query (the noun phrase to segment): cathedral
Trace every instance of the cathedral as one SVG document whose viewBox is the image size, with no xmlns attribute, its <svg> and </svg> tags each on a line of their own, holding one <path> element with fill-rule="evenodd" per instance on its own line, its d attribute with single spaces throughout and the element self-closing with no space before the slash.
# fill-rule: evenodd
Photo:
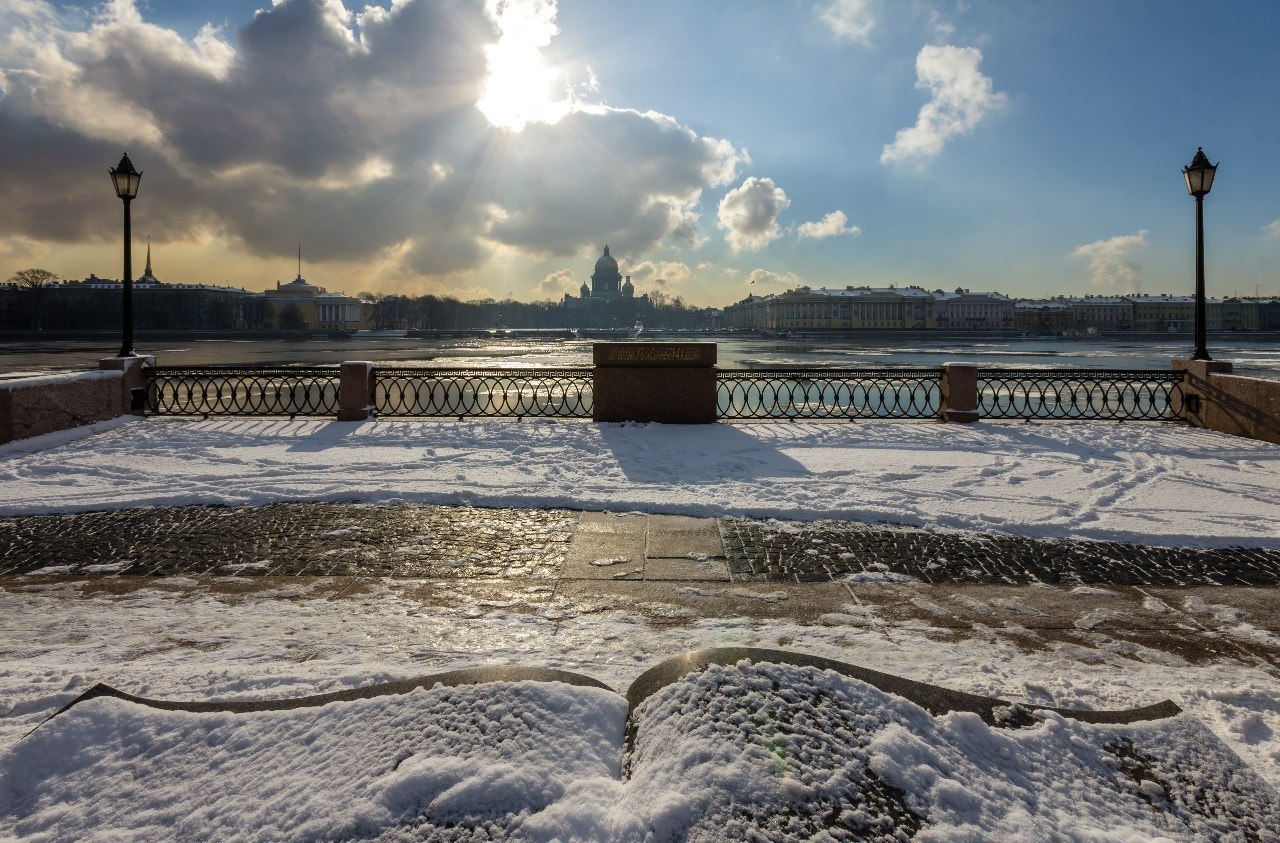
<svg viewBox="0 0 1280 843">
<path fill-rule="evenodd" d="M 628 275 L 625 279 L 620 273 L 617 260 L 610 255 L 609 245 L 605 244 L 602 256 L 597 261 L 592 275 L 590 289 L 585 282 L 581 285 L 577 300 L 566 292 L 563 304 L 570 307 L 586 305 L 595 302 L 634 298 L 634 287 Z"/>
<path fill-rule="evenodd" d="M 561 303 L 567 328 L 607 328 L 611 330 L 629 329 L 650 317 L 651 303 L 647 294 L 637 296 L 630 277 L 621 275 L 618 262 L 610 253 L 609 245 L 605 245 L 602 254 L 595 263 L 589 286 L 583 282 L 577 296 L 566 292 Z"/>
</svg>

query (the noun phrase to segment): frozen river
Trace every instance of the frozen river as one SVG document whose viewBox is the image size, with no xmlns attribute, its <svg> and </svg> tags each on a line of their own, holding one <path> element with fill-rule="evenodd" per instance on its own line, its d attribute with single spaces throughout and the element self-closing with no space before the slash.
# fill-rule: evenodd
<svg viewBox="0 0 1280 843">
<path fill-rule="evenodd" d="M 970 361 L 986 367 L 1168 369 L 1171 358 L 1190 356 L 1190 337 L 1153 340 L 1092 339 L 974 339 L 902 337 L 852 338 L 846 341 L 814 340 L 716 339 L 721 368 L 751 368 L 789 366 L 890 367 L 933 367 L 948 361 Z M 431 340 L 394 338 L 361 339 L 253 340 L 195 340 L 188 342 L 138 343 L 139 353 L 154 354 L 160 365 L 298 366 L 335 364 L 345 360 L 368 360 L 380 364 L 462 367 L 574 367 L 591 365 L 592 340 L 556 339 L 501 339 Z M 0 377 L 80 370 L 95 367 L 97 359 L 112 355 L 118 346 L 107 341 L 63 341 L 43 343 L 0 343 Z M 1234 362 L 1237 374 L 1280 380 L 1280 343 L 1211 339 L 1209 346 L 1214 359 Z"/>
</svg>

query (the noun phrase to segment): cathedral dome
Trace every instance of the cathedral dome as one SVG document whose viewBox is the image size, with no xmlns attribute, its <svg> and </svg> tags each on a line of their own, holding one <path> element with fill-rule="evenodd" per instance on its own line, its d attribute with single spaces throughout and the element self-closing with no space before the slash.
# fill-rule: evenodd
<svg viewBox="0 0 1280 843">
<path fill-rule="evenodd" d="M 618 263 L 610 254 L 608 245 L 605 245 L 603 254 L 597 261 L 594 268 L 597 272 L 610 274 L 618 272 Z"/>
</svg>

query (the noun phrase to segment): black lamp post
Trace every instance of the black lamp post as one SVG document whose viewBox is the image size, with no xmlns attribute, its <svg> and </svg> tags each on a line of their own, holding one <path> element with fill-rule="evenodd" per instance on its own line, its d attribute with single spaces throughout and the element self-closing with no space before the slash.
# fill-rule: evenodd
<svg viewBox="0 0 1280 843">
<path fill-rule="evenodd" d="M 116 194 L 123 202 L 124 207 L 123 240 L 123 336 L 120 357 L 135 357 L 133 335 L 130 202 L 136 197 L 142 173 L 135 169 L 127 154 L 124 154 L 116 167 L 109 170 Z"/>
<path fill-rule="evenodd" d="M 1210 360 L 1206 347 L 1206 312 L 1203 231 L 1203 197 L 1209 193 L 1216 173 L 1217 165 L 1210 163 L 1202 148 L 1198 148 L 1193 160 L 1183 171 L 1188 193 L 1196 199 L 1196 279 L 1195 302 L 1195 349 L 1192 356 L 1194 360 Z"/>
</svg>

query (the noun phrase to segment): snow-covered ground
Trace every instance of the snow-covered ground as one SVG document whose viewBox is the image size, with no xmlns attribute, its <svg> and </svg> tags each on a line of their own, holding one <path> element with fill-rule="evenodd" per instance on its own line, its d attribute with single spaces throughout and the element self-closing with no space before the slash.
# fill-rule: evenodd
<svg viewBox="0 0 1280 843">
<path fill-rule="evenodd" d="M 234 418 L 203 421 L 160 419 L 105 423 L 95 435 L 69 432 L 0 448 L 0 515 L 171 504 L 346 500 L 559 507 L 802 519 L 837 518 L 1048 537 L 1094 538 L 1164 545 L 1280 546 L 1280 446 L 1168 424 L 1072 423 L 982 423 L 971 425 L 888 423 L 671 426 L 566 422 L 366 422 Z"/>
<path fill-rule="evenodd" d="M 1089 726 L 1051 714 L 1039 727 L 1014 731 L 990 727 L 971 712 L 932 717 L 911 703 L 846 677 L 809 668 L 740 664 L 709 669 L 662 689 L 633 713 L 637 742 L 623 778 L 625 701 L 608 690 L 531 682 L 416 690 L 402 695 L 250 715 L 161 712 L 109 699 L 90 700 L 50 723 L 8 755 L 8 775 L 0 781 L 0 822 L 31 838 L 227 840 L 528 840 L 532 841 L 761 840 L 914 840 L 936 843 L 970 840 L 1171 841 L 1264 840 L 1280 823 L 1280 800 L 1191 717 L 1125 726 Z"/>
<path fill-rule="evenodd" d="M 689 727 L 683 752 L 624 784 L 616 776 L 618 703 L 605 691 L 514 686 L 453 695 L 449 707 L 429 693 L 368 704 L 367 717 L 345 717 L 341 706 L 289 715 L 162 715 L 104 699 L 24 740 L 24 734 L 96 681 L 139 695 L 175 699 L 267 699 L 313 694 L 476 665 L 525 663 L 593 675 L 621 692 L 645 669 L 678 651 L 718 646 L 784 647 L 981 695 L 1062 707 L 1124 708 L 1173 699 L 1189 716 L 1149 729 L 1144 740 L 1169 756 L 1204 760 L 1206 775 L 1222 770 L 1219 740 L 1280 789 L 1280 671 L 1268 660 L 1185 659 L 1077 625 L 1073 644 L 1048 637 L 1028 648 L 1026 631 L 975 625 L 963 634 L 881 616 L 856 602 L 818 622 L 699 614 L 681 605 L 562 595 L 554 585 L 382 580 L 339 595 L 331 581 L 226 579 L 213 584 L 172 577 L 122 585 L 104 577 L 63 583 L 18 578 L 0 590 L 0 835 L 67 840 L 91 831 L 96 811 L 132 824 L 141 840 L 197 808 L 196 835 L 251 830 L 374 828 L 429 804 L 443 816 L 501 808 L 521 811 L 521 832 L 534 839 L 640 839 L 643 828 L 677 827 L 728 788 L 767 782 L 788 756 L 767 740 L 735 755 Z M 232 419 L 121 421 L 0 447 L 0 513 L 17 514 L 168 504 L 321 500 L 404 501 L 890 521 L 930 527 L 1171 544 L 1280 546 L 1280 447 L 1176 426 L 1095 424 L 817 424 L 678 427 L 570 423 L 335 422 Z M 1124 800 L 1109 801 L 1082 781 L 1111 775 L 1098 752 L 1117 734 L 1054 720 L 1014 737 L 963 717 L 929 718 L 909 705 L 877 700 L 882 710 L 857 758 L 937 821 L 931 839 L 1050 839 L 1115 842 L 1222 838 L 1211 828 L 1161 830 L 1136 805 L 1177 795 L 1136 780 Z M 474 737 L 484 723 L 506 720 L 512 731 L 546 729 L 559 753 L 518 741 L 504 748 Z M 279 744 L 359 775 L 331 780 L 346 802 L 315 801 L 325 763 L 296 767 Z M 396 744 L 403 720 L 431 726 L 414 746 Z M 1240 623 L 1241 639 L 1272 648 L 1276 635 Z M 786 792 L 800 798 L 821 787 L 798 775 Z M 547 712 L 544 722 L 508 720 L 526 709 Z M 155 767 L 138 760 L 138 747 L 154 749 Z M 782 600 L 788 586 L 771 583 L 771 599 Z"/>
<path fill-rule="evenodd" d="M 784 646 L 954 688 L 1044 705 L 1116 709 L 1174 698 L 1196 721 L 1138 727 L 1139 741 L 1204 762 L 1203 775 L 1216 776 L 1224 763 L 1208 728 L 1272 784 L 1280 787 L 1280 687 L 1273 669 L 1228 660 L 1191 665 L 1164 651 L 1059 645 L 1032 652 L 994 628 L 942 643 L 925 628 L 882 624 L 863 613 L 863 622 L 809 625 L 783 620 L 699 618 L 683 608 L 552 598 L 550 585 L 517 589 L 503 604 L 467 582 L 430 584 L 391 580 L 337 600 L 324 582 L 300 582 L 249 595 L 217 592 L 174 578 L 113 594 L 85 583 L 16 586 L 0 595 L 1 693 L 7 715 L 0 720 L 0 816 L 24 816 L 23 836 L 80 837 L 95 822 L 133 824 L 142 839 L 167 828 L 240 839 L 279 837 L 282 829 L 373 827 L 428 804 L 438 819 L 501 808 L 524 813 L 523 832 L 535 839 L 632 840 L 646 824 L 678 826 L 745 782 L 772 789 L 779 763 L 764 763 L 778 747 L 762 738 L 742 753 L 717 744 L 717 729 L 688 722 L 687 742 L 655 730 L 659 756 L 626 784 L 616 781 L 621 705 L 607 694 L 586 689 L 498 687 L 485 691 L 435 693 L 292 713 L 240 715 L 165 714 L 103 699 L 21 741 L 20 736 L 93 683 L 102 680 L 131 693 L 171 699 L 266 699 L 325 692 L 465 666 L 518 663 L 570 669 L 602 680 L 621 692 L 644 670 L 672 653 L 707 646 Z M 964 824 L 1004 829 L 994 840 L 1021 828 L 1027 840 L 1151 841 L 1159 835 L 1130 800 L 1111 803 L 1091 780 L 1103 775 L 1100 747 L 1130 733 L 1057 722 L 1017 735 L 991 730 L 967 715 L 933 721 L 903 700 L 886 706 L 879 692 L 853 689 L 847 693 L 876 695 L 878 708 L 859 756 L 937 822 L 932 840 L 965 839 Z M 1223 840 L 1202 828 L 1169 839 Z M 489 724 L 497 725 L 510 742 L 495 746 Z M 823 788 L 797 771 L 795 788 Z M 797 750 L 791 764 L 811 757 Z"/>
</svg>

